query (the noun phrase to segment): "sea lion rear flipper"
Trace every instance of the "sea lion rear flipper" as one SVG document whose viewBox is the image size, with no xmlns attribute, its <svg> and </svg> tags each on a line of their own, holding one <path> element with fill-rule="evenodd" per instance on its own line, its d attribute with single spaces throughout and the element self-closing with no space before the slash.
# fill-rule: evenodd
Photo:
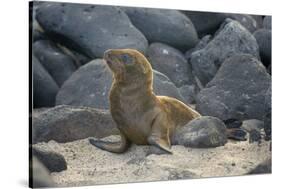
<svg viewBox="0 0 281 189">
<path fill-rule="evenodd" d="M 169 127 L 168 125 L 164 125 L 162 124 L 167 124 L 169 123 L 165 121 L 162 119 L 166 119 L 162 116 L 160 115 L 156 117 L 152 126 L 151 134 L 148 138 L 148 143 L 157 147 L 163 150 L 168 153 L 172 154 L 171 147 L 171 145 L 169 135 Z"/>
<path fill-rule="evenodd" d="M 168 153 L 172 154 L 171 147 L 165 140 L 159 139 L 153 137 L 149 137 L 148 141 L 149 143 L 150 144 L 155 146 L 161 149 L 162 150 L 163 150 Z"/>
<path fill-rule="evenodd" d="M 93 139 L 89 139 L 89 142 L 93 145 L 103 150 L 104 150 L 115 153 L 121 153 L 127 150 L 130 145 L 129 141 L 127 139 L 123 133 L 121 132 L 120 131 L 121 141 L 122 142 L 109 142 L 98 140 Z"/>
</svg>

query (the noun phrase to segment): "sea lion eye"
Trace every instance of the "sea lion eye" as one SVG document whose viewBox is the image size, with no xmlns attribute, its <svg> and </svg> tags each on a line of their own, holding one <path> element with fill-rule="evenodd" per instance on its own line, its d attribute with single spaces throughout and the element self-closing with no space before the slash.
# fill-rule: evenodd
<svg viewBox="0 0 281 189">
<path fill-rule="evenodd" d="M 128 54 L 122 54 L 121 57 L 122 62 L 125 64 L 132 64 L 133 62 L 133 58 Z"/>
</svg>

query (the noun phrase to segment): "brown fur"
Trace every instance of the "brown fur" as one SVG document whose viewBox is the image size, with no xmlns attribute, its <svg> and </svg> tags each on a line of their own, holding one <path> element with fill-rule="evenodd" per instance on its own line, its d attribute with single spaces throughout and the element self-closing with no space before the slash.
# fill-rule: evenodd
<svg viewBox="0 0 281 189">
<path fill-rule="evenodd" d="M 197 117 L 200 117 L 200 114 L 177 99 L 165 96 L 157 96 L 153 93 L 152 84 L 153 77 L 151 65 L 143 54 L 133 49 L 117 49 L 106 51 L 104 55 L 104 59 L 113 73 L 114 79 L 110 93 L 110 110 L 113 118 L 116 123 L 121 135 L 121 143 L 111 143 L 90 139 L 90 142 L 94 145 L 100 148 L 111 152 L 120 153 L 124 152 L 129 146 L 131 142 L 141 145 L 146 145 L 148 144 L 156 146 L 165 151 L 171 154 L 171 139 L 176 128 L 185 125 L 191 120 Z"/>
</svg>

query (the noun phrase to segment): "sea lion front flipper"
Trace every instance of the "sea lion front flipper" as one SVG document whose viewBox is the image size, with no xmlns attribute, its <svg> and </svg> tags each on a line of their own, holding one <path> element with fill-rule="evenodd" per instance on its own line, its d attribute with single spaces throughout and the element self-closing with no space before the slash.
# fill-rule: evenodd
<svg viewBox="0 0 281 189">
<path fill-rule="evenodd" d="M 115 153 L 121 153 L 125 151 L 129 148 L 130 144 L 130 143 L 127 139 L 125 135 L 121 132 L 120 131 L 121 141 L 122 142 L 109 142 L 98 140 L 93 139 L 89 139 L 89 142 L 93 145 L 103 150 L 104 150 Z"/>
<path fill-rule="evenodd" d="M 172 154 L 171 147 L 171 145 L 169 135 L 169 126 L 163 124 L 168 124 L 168 122 L 161 120 L 163 117 L 163 115 L 161 119 L 161 116 L 157 116 L 152 126 L 151 134 L 148 138 L 148 143 L 157 147 L 163 150 L 168 153 Z"/>
</svg>

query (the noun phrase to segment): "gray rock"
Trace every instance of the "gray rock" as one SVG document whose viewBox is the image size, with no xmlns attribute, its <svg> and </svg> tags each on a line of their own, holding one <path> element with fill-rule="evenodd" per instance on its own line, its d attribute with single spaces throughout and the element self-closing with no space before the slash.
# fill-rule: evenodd
<svg viewBox="0 0 281 189">
<path fill-rule="evenodd" d="M 202 36 L 202 40 L 201 38 L 200 40 L 194 48 L 192 48 L 185 52 L 185 56 L 187 60 L 189 60 L 192 53 L 201 49 L 202 49 L 207 46 L 207 45 L 210 41 L 212 37 L 211 35 L 207 35 L 203 37 Z"/>
<path fill-rule="evenodd" d="M 263 21 L 263 27 L 266 29 L 272 30 L 272 16 L 265 16 L 265 17 Z"/>
<path fill-rule="evenodd" d="M 183 145 L 187 147 L 205 148 L 223 146 L 227 141 L 226 125 L 219 119 L 215 117 L 206 116 L 202 116 L 191 121 L 186 125 L 178 129 L 175 133 L 174 140 L 176 144 Z"/>
<path fill-rule="evenodd" d="M 181 95 L 179 91 L 171 80 L 165 75 L 160 72 L 153 70 L 153 90 L 156 95 L 165 96 L 167 96 L 175 98 L 181 101 L 184 101 L 184 99 L 182 95 Z"/>
<path fill-rule="evenodd" d="M 32 142 L 35 143 L 42 142 L 46 142 L 52 140 L 59 142 L 67 142 L 85 138 L 90 137 L 95 137 L 99 138 L 107 136 L 114 134 L 118 134 L 118 131 L 114 122 L 108 110 L 107 111 L 85 107 L 58 106 L 44 111 L 32 119 Z"/>
<path fill-rule="evenodd" d="M 262 162 L 249 172 L 248 174 L 267 174 L 272 173 L 272 160 L 273 159 L 270 158 L 266 159 L 266 160 Z"/>
<path fill-rule="evenodd" d="M 167 44 L 181 50 L 186 50 L 195 46 L 198 40 L 197 34 L 195 29 L 190 19 L 180 12 L 176 10 L 159 9 L 145 8 L 128 8 L 123 8 L 123 9 L 129 17 L 132 22 L 146 37 L 150 43 L 159 42 Z"/>
<path fill-rule="evenodd" d="M 243 121 L 243 123 L 241 127 L 242 129 L 246 130 L 249 134 L 249 142 L 251 142 L 249 143 L 256 142 L 260 143 L 262 138 L 261 132 L 262 133 L 261 129 L 264 128 L 264 122 L 256 119 L 249 119 L 251 120 L 247 120 Z"/>
<path fill-rule="evenodd" d="M 257 22 L 251 15 L 243 14 L 226 14 L 228 18 L 229 18 L 233 19 L 237 21 L 243 26 L 250 32 L 252 33 L 258 29 L 259 29 L 259 26 Z"/>
<path fill-rule="evenodd" d="M 178 87 L 180 87 L 184 85 L 193 85 L 195 82 L 190 65 L 187 62 L 184 56 L 181 52 L 174 48 L 165 44 L 161 43 L 152 43 L 149 47 L 147 51 L 147 57 L 152 66 L 152 68 L 164 74 L 169 77 L 172 82 Z"/>
<path fill-rule="evenodd" d="M 263 17 L 265 16 L 261 15 L 251 15 L 251 17 L 255 19 L 257 24 L 257 28 L 262 28 L 263 26 Z"/>
<path fill-rule="evenodd" d="M 271 84 L 267 91 L 265 97 L 265 111 L 263 119 L 264 121 L 264 130 L 266 134 L 266 140 L 270 140 L 271 138 L 272 119 L 272 87 Z"/>
<path fill-rule="evenodd" d="M 264 125 L 263 121 L 262 121 L 255 119 L 249 119 L 251 120 L 247 120 L 243 121 L 241 128 L 242 128 L 249 132 L 253 130 L 260 131 L 264 126 Z"/>
<path fill-rule="evenodd" d="M 32 159 L 30 163 L 30 167 L 31 171 L 30 180 L 29 186 L 32 188 L 47 187 L 56 187 L 56 186 L 50 175 L 50 173 L 46 167 L 35 157 L 32 157 Z"/>
<path fill-rule="evenodd" d="M 38 158 L 46 167 L 50 172 L 59 172 L 67 169 L 67 165 L 64 157 L 60 154 L 56 152 L 55 152 L 50 148 L 45 148 L 47 147 L 41 148 L 37 147 L 39 146 L 35 146 L 33 147 L 32 148 L 32 154 Z"/>
<path fill-rule="evenodd" d="M 110 70 L 102 59 L 96 59 L 82 66 L 75 72 L 72 75 L 64 84 L 59 91 L 56 98 L 56 104 L 59 105 L 65 104 L 67 105 L 82 106 L 98 108 L 105 109 L 109 109 L 109 91 L 111 87 L 112 81 L 112 74 Z"/>
<path fill-rule="evenodd" d="M 196 51 L 191 54 L 190 61 L 195 74 L 203 85 L 205 85 L 213 78 L 223 61 L 229 57 L 239 53 L 246 53 L 251 54 L 259 59 L 259 50 L 258 45 L 255 39 L 239 22 L 229 19 L 227 19 L 215 36 L 203 49 Z"/>
<path fill-rule="evenodd" d="M 38 40 L 45 40 L 48 38 L 43 34 L 45 33 L 41 33 L 43 32 L 37 30 L 33 30 L 32 33 L 32 41 L 34 42 Z"/>
<path fill-rule="evenodd" d="M 34 54 L 38 59 L 44 67 L 50 74 L 59 86 L 61 86 L 64 82 L 76 69 L 75 63 L 73 59 L 69 56 L 65 54 L 57 47 L 51 41 L 45 40 L 37 40 L 33 45 L 33 50 Z"/>
<path fill-rule="evenodd" d="M 259 50 L 262 62 L 267 66 L 271 64 L 272 48 L 272 44 L 271 46 L 272 41 L 272 37 L 271 30 L 265 29 L 259 29 L 254 33 L 254 37 L 255 37 L 259 46 Z"/>
<path fill-rule="evenodd" d="M 178 88 L 178 89 L 180 93 L 183 98 L 184 101 L 182 101 L 188 104 L 191 104 L 195 102 L 196 95 L 199 91 L 198 87 L 195 85 L 185 85 Z"/>
<path fill-rule="evenodd" d="M 176 49 L 167 45 L 160 43 L 152 43 L 149 47 L 147 52 L 147 56 L 153 68 L 154 69 L 164 74 L 169 77 L 169 78 L 179 89 L 186 102 L 190 103 L 194 101 L 194 97 L 197 90 L 196 83 L 190 66 L 182 53 Z"/>
<path fill-rule="evenodd" d="M 67 104 L 65 105 L 84 106 L 105 109 L 109 109 L 109 101 L 108 97 L 112 82 L 112 74 L 110 70 L 107 66 L 102 59 L 97 59 L 79 68 L 64 84 L 61 88 L 57 95 L 56 100 L 56 105 Z M 176 87 L 166 76 L 158 72 L 154 72 L 154 79 L 153 84 L 154 88 L 154 92 L 159 95 L 164 95 L 174 97 L 180 100 L 184 100 L 183 99 Z"/>
<path fill-rule="evenodd" d="M 267 72 L 263 64 L 250 54 L 238 54 L 226 60 L 225 61 L 212 81 L 208 83 L 204 89 L 199 92 L 196 99 L 197 104 L 196 109 L 203 115 L 207 115 L 217 117 L 223 120 L 231 119 L 232 118 L 240 120 L 251 119 L 257 119 L 262 120 L 265 111 L 264 100 L 265 94 L 271 83 L 271 76 Z"/>
<path fill-rule="evenodd" d="M 58 86 L 51 76 L 49 74 L 44 68 L 35 56 L 32 56 L 32 60 L 33 78 L 33 106 L 36 107 L 50 107 L 55 105 L 55 98 L 58 91 Z"/>
<path fill-rule="evenodd" d="M 71 3 L 67 4 L 63 3 L 48 2 L 37 8 L 36 17 L 39 23 L 48 34 L 53 35 L 53 39 L 61 41 L 64 45 L 77 50 L 87 55 L 92 58 L 97 57 L 102 57 L 105 50 L 115 48 L 129 48 L 136 49 L 144 53 L 148 45 L 146 39 L 141 32 L 134 27 L 125 13 L 117 7 L 107 6 L 80 4 L 75 4 Z"/>
<path fill-rule="evenodd" d="M 190 19 L 194 25 L 198 34 L 198 35 L 200 38 L 206 35 L 213 34 L 215 33 L 220 26 L 221 23 L 225 20 L 226 16 L 226 15 L 221 13 L 203 12 L 187 11 L 183 11 L 185 15 L 187 15 Z"/>
</svg>

